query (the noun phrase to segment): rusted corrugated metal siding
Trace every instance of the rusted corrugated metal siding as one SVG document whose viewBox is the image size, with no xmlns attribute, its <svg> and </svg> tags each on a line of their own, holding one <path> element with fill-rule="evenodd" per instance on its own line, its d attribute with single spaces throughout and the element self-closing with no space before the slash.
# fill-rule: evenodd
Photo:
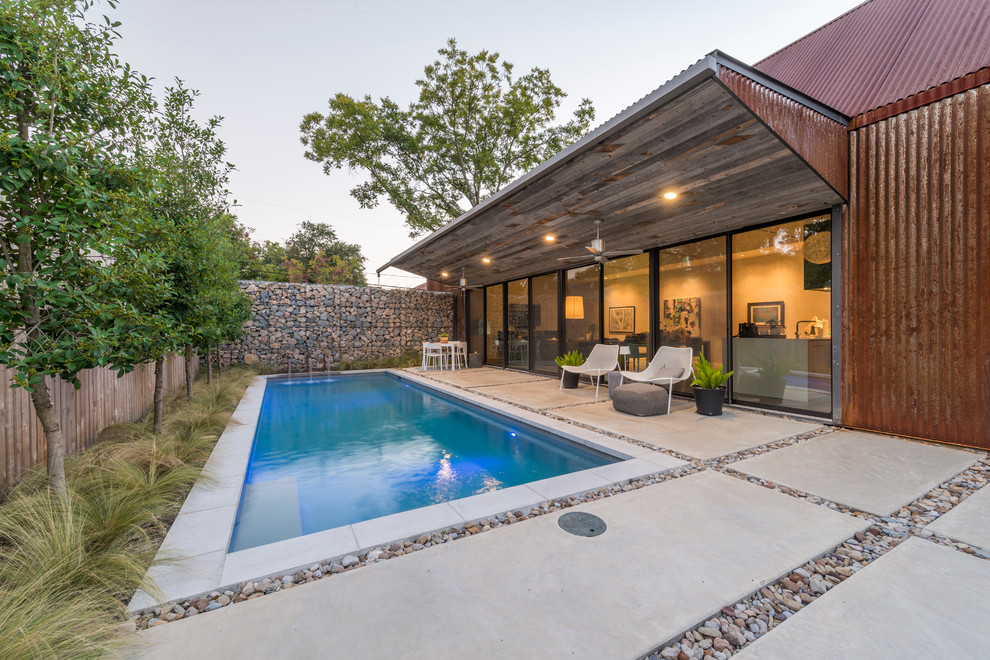
<svg viewBox="0 0 990 660">
<path fill-rule="evenodd" d="M 872 0 L 859 6 L 756 64 L 755 68 L 847 115 L 854 116 L 950 81 L 990 65 L 990 3 L 986 0 Z"/>
<path fill-rule="evenodd" d="M 845 245 L 844 299 L 847 303 L 844 332 L 843 422 L 852 426 L 990 449 L 990 218 L 990 85 L 983 86 L 851 132 L 851 179 L 850 216 Z"/>
<path fill-rule="evenodd" d="M 66 455 L 76 455 L 91 446 L 103 429 L 113 424 L 138 420 L 148 412 L 153 401 L 154 366 L 140 367 L 120 378 L 107 368 L 85 370 L 79 374 L 81 385 L 79 391 L 64 381 L 48 381 L 53 404 L 59 416 L 65 444 Z M 46 442 L 42 427 L 36 416 L 28 393 L 21 388 L 9 388 L 10 372 L 0 366 L 0 491 L 13 484 L 20 474 L 35 465 L 44 462 L 46 457 Z M 180 355 L 166 361 L 165 389 L 170 391 L 184 384 L 184 362 Z"/>
<path fill-rule="evenodd" d="M 723 84 L 806 161 L 844 198 L 848 198 L 848 147 L 846 127 L 806 106 L 760 84 L 743 75 L 720 66 L 719 77 Z"/>
</svg>

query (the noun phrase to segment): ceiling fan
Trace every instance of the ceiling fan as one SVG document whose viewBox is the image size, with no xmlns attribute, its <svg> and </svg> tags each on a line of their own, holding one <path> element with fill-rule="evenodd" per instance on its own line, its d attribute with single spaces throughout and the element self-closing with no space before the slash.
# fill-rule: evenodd
<svg viewBox="0 0 990 660">
<path fill-rule="evenodd" d="M 596 226 L 596 237 L 590 245 L 584 247 L 594 254 L 594 261 L 600 264 L 605 264 L 611 258 L 633 255 L 642 253 L 643 249 L 626 250 L 605 251 L 603 242 L 600 236 L 600 225 L 603 220 L 597 219 L 594 222 Z M 586 261 L 588 256 L 576 256 L 559 258 L 558 261 Z"/>
</svg>

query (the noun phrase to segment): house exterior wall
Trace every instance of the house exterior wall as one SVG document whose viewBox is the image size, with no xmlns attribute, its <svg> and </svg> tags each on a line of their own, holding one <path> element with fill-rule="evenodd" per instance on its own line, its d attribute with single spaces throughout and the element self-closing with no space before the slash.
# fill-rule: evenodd
<svg viewBox="0 0 990 660">
<path fill-rule="evenodd" d="M 332 285 L 245 281 L 240 286 L 253 299 L 253 319 L 246 324 L 244 339 L 219 349 L 222 363 L 270 363 L 279 370 L 303 371 L 310 367 L 315 371 L 324 369 L 324 357 L 328 368 L 332 368 L 340 362 L 399 355 L 409 349 L 420 350 L 423 341 L 437 338 L 442 331 L 454 335 L 455 323 L 454 294 L 443 292 Z"/>
<path fill-rule="evenodd" d="M 990 175 L 990 85 L 985 85 L 850 132 L 850 197 L 848 226 L 844 232 L 843 423 L 850 426 L 990 449 Z"/>
</svg>

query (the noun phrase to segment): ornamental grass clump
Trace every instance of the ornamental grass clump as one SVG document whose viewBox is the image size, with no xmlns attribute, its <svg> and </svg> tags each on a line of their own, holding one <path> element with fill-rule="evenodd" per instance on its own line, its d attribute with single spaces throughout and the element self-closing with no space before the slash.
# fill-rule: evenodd
<svg viewBox="0 0 990 660">
<path fill-rule="evenodd" d="M 232 369 L 211 385 L 197 384 L 191 401 L 183 395 L 169 399 L 162 435 L 151 433 L 151 419 L 111 427 L 103 432 L 97 445 L 79 456 L 66 461 L 67 497 L 63 500 L 48 490 L 43 467 L 28 473 L 0 504 L 0 658 L 73 658 L 98 657 L 127 640 L 121 633 L 121 623 L 127 618 L 126 605 L 139 584 L 190 488 L 201 475 L 201 469 L 254 373 L 244 369 Z M 153 584 L 144 587 L 155 593 Z"/>
</svg>

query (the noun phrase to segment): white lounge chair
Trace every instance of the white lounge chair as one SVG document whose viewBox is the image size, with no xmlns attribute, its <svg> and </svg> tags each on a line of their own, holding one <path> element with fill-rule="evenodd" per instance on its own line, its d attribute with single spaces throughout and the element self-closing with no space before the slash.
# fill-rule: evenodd
<svg viewBox="0 0 990 660">
<path fill-rule="evenodd" d="M 668 415 L 671 405 L 673 384 L 693 377 L 693 351 L 690 347 L 680 348 L 662 346 L 643 372 L 621 371 L 620 385 L 627 379 L 632 381 L 649 383 L 666 384 L 668 391 Z"/>
<path fill-rule="evenodd" d="M 601 377 L 606 374 L 618 368 L 619 345 L 612 345 L 596 344 L 586 360 L 581 366 L 562 365 L 561 379 L 559 392 L 563 385 L 564 371 L 579 374 L 586 374 L 595 382 L 596 388 L 595 398 L 597 399 Z"/>
</svg>

